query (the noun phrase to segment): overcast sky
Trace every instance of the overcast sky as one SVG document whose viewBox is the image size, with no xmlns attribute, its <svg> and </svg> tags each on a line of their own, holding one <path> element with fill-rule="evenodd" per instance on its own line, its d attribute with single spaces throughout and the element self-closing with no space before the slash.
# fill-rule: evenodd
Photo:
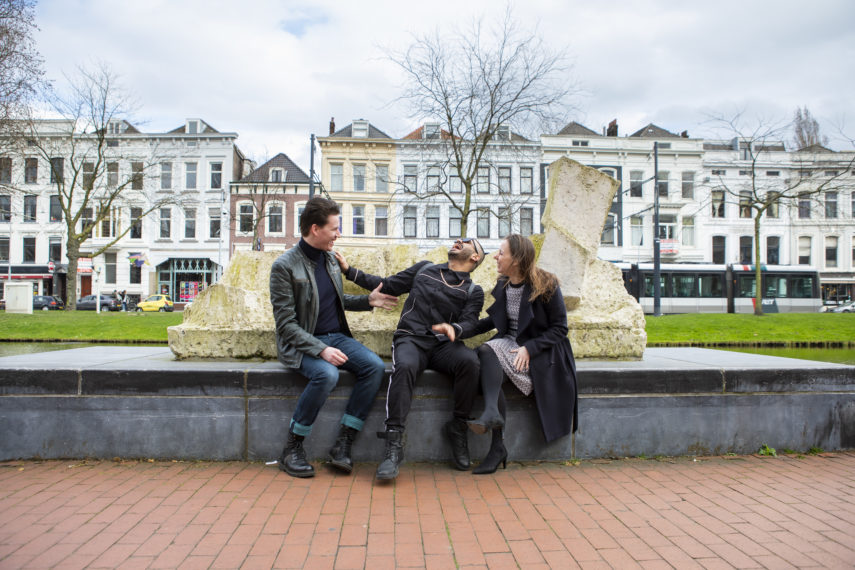
<svg viewBox="0 0 855 570">
<path fill-rule="evenodd" d="M 394 102 L 402 78 L 384 56 L 384 49 L 403 49 L 414 36 L 486 16 L 501 3 L 493 1 L 431 0 L 427 2 L 380 1 L 202 0 L 40 0 L 37 7 L 38 43 L 49 78 L 58 82 L 77 65 L 98 59 L 108 62 L 137 100 L 140 109 L 132 119 L 144 131 L 164 131 L 182 125 L 187 117 L 201 118 L 219 130 L 239 133 L 238 146 L 249 156 L 260 161 L 284 151 L 308 172 L 309 134 L 326 135 L 331 116 L 339 128 L 356 118 L 367 119 L 391 136 L 400 137 L 417 127 L 420 121 Z M 617 118 L 621 137 L 651 122 L 676 133 L 687 129 L 691 136 L 713 136 L 709 115 L 731 115 L 740 110 L 774 120 L 789 120 L 797 106 L 807 105 L 837 149 L 852 148 L 834 135 L 839 129 L 855 133 L 855 3 L 850 0 L 676 2 L 672 0 L 626 1 L 529 0 L 511 4 L 515 17 L 525 29 L 536 30 L 553 49 L 566 51 L 572 64 L 571 75 L 581 90 L 574 119 L 599 132 L 610 121 Z"/>
</svg>

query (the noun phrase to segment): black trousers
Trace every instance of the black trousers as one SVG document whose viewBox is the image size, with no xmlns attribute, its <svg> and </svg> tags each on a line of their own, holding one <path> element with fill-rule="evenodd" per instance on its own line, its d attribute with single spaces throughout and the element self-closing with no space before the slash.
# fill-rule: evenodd
<svg viewBox="0 0 855 570">
<path fill-rule="evenodd" d="M 386 427 L 404 429 L 410 409 L 416 380 L 425 369 L 429 368 L 450 376 L 453 382 L 454 417 L 467 421 L 479 390 L 479 362 L 475 352 L 460 342 L 441 341 L 433 337 L 404 336 L 393 341 L 392 370 L 387 394 L 386 415 Z"/>
</svg>

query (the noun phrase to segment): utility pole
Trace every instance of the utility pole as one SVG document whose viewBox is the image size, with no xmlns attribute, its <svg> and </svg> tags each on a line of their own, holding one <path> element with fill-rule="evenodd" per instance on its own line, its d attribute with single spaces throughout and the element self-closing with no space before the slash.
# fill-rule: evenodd
<svg viewBox="0 0 855 570">
<path fill-rule="evenodd" d="M 310 138 L 310 171 L 309 196 L 310 200 L 313 196 L 314 192 L 314 162 L 315 140 L 315 135 L 311 133 Z"/>
<path fill-rule="evenodd" d="M 661 288 L 660 265 L 660 238 L 659 215 L 659 198 L 658 175 L 658 142 L 654 142 L 654 241 L 653 245 L 654 263 L 654 272 L 653 276 L 654 284 L 654 295 L 653 316 L 661 316 Z"/>
</svg>

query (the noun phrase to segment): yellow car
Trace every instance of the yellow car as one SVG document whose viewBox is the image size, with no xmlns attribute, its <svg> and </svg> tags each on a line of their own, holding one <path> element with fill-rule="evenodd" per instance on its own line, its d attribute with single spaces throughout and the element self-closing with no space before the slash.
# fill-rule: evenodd
<svg viewBox="0 0 855 570">
<path fill-rule="evenodd" d="M 143 301 L 139 302 L 136 307 L 136 311 L 148 311 L 171 312 L 174 310 L 174 304 L 168 295 L 157 294 L 150 296 Z"/>
</svg>

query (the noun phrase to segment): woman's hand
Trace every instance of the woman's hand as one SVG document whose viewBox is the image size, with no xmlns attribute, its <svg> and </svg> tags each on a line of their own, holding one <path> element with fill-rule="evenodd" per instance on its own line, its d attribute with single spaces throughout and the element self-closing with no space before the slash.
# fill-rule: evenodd
<svg viewBox="0 0 855 570">
<path fill-rule="evenodd" d="M 443 334 L 449 338 L 453 342 L 456 336 L 456 332 L 454 328 L 451 324 L 445 323 L 439 323 L 441 324 L 436 324 L 431 327 L 434 333 Z"/>
<path fill-rule="evenodd" d="M 347 273 L 348 269 L 349 269 L 349 265 L 344 257 L 337 251 L 333 251 L 334 256 L 339 264 L 342 273 Z"/>
<path fill-rule="evenodd" d="M 516 371 L 522 372 L 526 372 L 529 370 L 529 366 L 530 356 L 526 348 L 524 346 L 517 349 L 511 350 L 511 352 L 516 354 L 513 364 Z"/>
</svg>

